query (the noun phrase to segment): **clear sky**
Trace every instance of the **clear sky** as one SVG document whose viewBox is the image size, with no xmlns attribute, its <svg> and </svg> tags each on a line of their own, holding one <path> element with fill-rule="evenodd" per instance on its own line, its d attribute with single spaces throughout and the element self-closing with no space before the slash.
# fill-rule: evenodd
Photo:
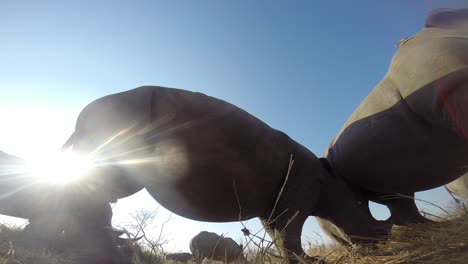
<svg viewBox="0 0 468 264">
<path fill-rule="evenodd" d="M 395 42 L 418 32 L 422 27 L 427 13 L 437 7 L 468 8 L 468 0 L 446 0 L 338 1 L 286 0 L 282 1 L 246 0 L 161 1 L 73 0 L 48 1 L 0 0 L 0 150 L 24 157 L 38 155 L 46 149 L 58 149 L 73 131 L 76 117 L 83 106 L 100 97 L 144 85 L 158 85 L 198 91 L 233 103 L 287 134 L 320 156 L 351 113 L 382 78 L 395 51 Z M 206 224 L 175 217 L 168 227 L 169 249 L 187 250 L 190 237 L 202 230 L 211 230 L 237 238 L 241 237 L 239 224 Z M 129 211 L 143 207 L 154 208 L 155 204 L 142 193 L 137 200 L 120 201 L 115 211 L 115 224 L 122 223 Z M 443 205 L 450 200 L 441 188 L 417 196 Z M 312 237 L 318 231 L 314 219 L 310 218 L 304 229 L 305 238 Z M 248 225 L 254 230 L 260 229 L 257 220 L 251 220 Z M 375 210 L 378 217 L 385 217 L 383 210 Z"/>
</svg>

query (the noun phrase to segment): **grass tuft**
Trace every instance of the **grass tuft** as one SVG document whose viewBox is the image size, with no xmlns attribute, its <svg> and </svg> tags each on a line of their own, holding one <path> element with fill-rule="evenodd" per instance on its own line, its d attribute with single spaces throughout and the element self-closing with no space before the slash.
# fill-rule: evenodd
<svg viewBox="0 0 468 264">
<path fill-rule="evenodd" d="M 449 219 L 445 221 L 401 227 L 394 227 L 388 240 L 372 246 L 362 246 L 344 247 L 334 244 L 318 250 L 310 250 L 309 255 L 318 255 L 326 259 L 327 263 L 353 264 L 376 263 L 383 264 L 406 263 L 413 263 L 438 264 L 443 263 L 460 264 L 464 264 L 468 263 L 468 215 L 463 209 L 449 214 Z"/>
</svg>

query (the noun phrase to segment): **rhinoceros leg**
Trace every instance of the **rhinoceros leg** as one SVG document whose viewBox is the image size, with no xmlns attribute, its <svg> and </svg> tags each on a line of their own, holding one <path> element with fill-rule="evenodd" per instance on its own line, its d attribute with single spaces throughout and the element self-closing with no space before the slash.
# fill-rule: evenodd
<svg viewBox="0 0 468 264">
<path fill-rule="evenodd" d="M 301 243 L 301 238 L 302 228 L 308 216 L 300 213 L 294 216 L 297 211 L 292 212 L 292 209 L 291 212 L 288 211 L 284 214 L 274 221 L 265 219 L 260 219 L 263 226 L 272 239 L 276 247 L 283 257 L 287 258 L 291 264 L 296 263 L 300 263 L 296 256 L 297 255 L 309 263 L 324 263 L 318 259 L 307 255 L 303 250 Z"/>
<path fill-rule="evenodd" d="M 386 205 L 390 211 L 391 217 L 392 222 L 396 225 L 404 226 L 410 224 L 427 223 L 432 221 L 422 216 L 417 207 L 415 203 L 414 197 L 414 193 L 401 196 L 396 196 L 388 199 L 388 196 L 384 196 L 381 198 L 373 201 Z"/>
<path fill-rule="evenodd" d="M 65 227 L 65 235 L 67 243 L 78 251 L 83 258 L 80 263 L 97 264 L 121 264 L 122 262 L 115 240 L 114 231 L 111 226 L 112 213 L 112 209 L 107 201 L 103 201 L 92 197 L 81 197 L 81 199 L 73 200 L 69 203 L 70 214 L 71 213 L 69 226 Z"/>
<path fill-rule="evenodd" d="M 63 237 L 62 232 L 64 227 L 63 224 L 64 216 L 55 212 L 51 212 L 51 213 L 38 216 L 29 219 L 29 224 L 24 228 L 23 233 L 26 240 L 24 245 L 34 248 L 45 248 L 49 250 L 53 250 L 59 252 L 64 250 L 63 245 Z"/>
<path fill-rule="evenodd" d="M 204 257 L 201 256 L 201 254 L 196 254 L 195 256 L 194 254 L 193 261 L 193 262 L 197 264 L 201 264 L 204 258 Z"/>
</svg>

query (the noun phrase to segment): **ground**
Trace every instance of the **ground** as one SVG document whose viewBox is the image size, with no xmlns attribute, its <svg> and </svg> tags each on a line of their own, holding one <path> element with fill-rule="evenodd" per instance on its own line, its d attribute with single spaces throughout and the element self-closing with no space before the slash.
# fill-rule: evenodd
<svg viewBox="0 0 468 264">
<path fill-rule="evenodd" d="M 389 240 L 381 242 L 373 246 L 361 247 L 362 246 L 346 247 L 335 245 L 323 245 L 310 250 L 308 254 L 321 257 L 329 263 L 356 264 L 379 263 L 383 264 L 398 263 L 425 263 L 430 264 L 441 263 L 464 264 L 468 263 L 468 216 L 467 208 L 461 208 L 444 216 L 435 216 L 435 223 L 393 228 Z M 29 263 L 40 264 L 78 264 L 76 252 L 68 250 L 61 253 L 45 250 L 34 250 L 28 247 L 26 241 L 21 237 L 21 229 L 4 226 L 0 226 L 0 263 L 7 264 Z M 260 256 L 261 249 L 254 248 L 248 255 L 252 263 L 282 263 L 279 259 L 272 257 Z M 140 262 L 132 263 L 163 264 L 172 262 L 164 262 L 161 256 L 153 256 L 153 261 L 149 261 L 146 257 L 140 255 Z M 253 251 L 258 252 L 252 255 Z"/>
</svg>

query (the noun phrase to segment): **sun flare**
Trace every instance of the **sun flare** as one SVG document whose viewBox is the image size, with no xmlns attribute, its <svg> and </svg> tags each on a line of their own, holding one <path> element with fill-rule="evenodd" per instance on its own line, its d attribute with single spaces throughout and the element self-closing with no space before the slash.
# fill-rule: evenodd
<svg viewBox="0 0 468 264">
<path fill-rule="evenodd" d="M 70 152 L 59 152 L 57 153 L 52 153 L 47 155 L 39 156 L 27 161 L 26 170 L 29 176 L 30 176 L 41 182 L 56 184 L 66 184 L 77 180 L 86 174 L 92 167 L 92 163 L 90 159 Z"/>
</svg>

